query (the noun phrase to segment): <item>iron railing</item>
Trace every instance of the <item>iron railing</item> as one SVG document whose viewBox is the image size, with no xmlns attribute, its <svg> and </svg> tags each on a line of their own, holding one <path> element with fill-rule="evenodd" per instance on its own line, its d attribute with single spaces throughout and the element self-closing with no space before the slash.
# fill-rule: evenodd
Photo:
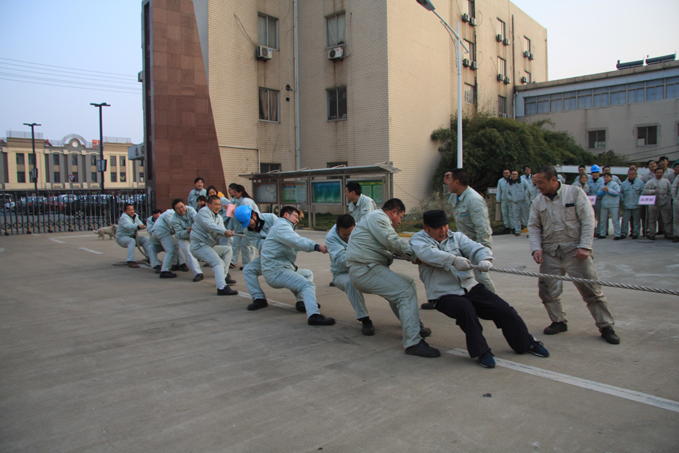
<svg viewBox="0 0 679 453">
<path fill-rule="evenodd" d="M 150 202 L 144 190 L 113 190 L 104 192 L 98 191 L 40 191 L 36 196 L 36 192 L 4 191 L 0 192 L 0 234 L 5 235 L 81 231 L 90 231 L 117 223 L 123 211 L 125 204 L 129 203 L 133 205 L 137 214 L 144 222 L 151 212 Z"/>
</svg>

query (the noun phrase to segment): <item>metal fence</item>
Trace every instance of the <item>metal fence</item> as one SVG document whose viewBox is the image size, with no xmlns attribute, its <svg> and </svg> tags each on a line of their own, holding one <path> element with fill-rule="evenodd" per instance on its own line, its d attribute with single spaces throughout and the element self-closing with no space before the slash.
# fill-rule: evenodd
<svg viewBox="0 0 679 453">
<path fill-rule="evenodd" d="M 0 192 L 0 234 L 5 235 L 60 232 L 89 231 L 117 223 L 127 202 L 134 205 L 135 211 L 143 221 L 150 215 L 151 209 L 148 198 L 144 190 L 114 190 L 103 193 L 99 191 L 48 191 L 30 192 L 8 191 Z"/>
</svg>

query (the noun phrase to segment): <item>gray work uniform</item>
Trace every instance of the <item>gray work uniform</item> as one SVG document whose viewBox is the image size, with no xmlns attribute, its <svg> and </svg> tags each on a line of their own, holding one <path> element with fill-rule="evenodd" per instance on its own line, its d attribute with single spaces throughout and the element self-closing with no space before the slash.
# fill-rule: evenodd
<svg viewBox="0 0 679 453">
<path fill-rule="evenodd" d="M 217 288 L 224 288 L 226 285 L 225 281 L 228 271 L 228 264 L 231 260 L 232 250 L 230 246 L 218 245 L 220 239 L 227 231 L 221 217 L 210 210 L 207 205 L 199 210 L 194 220 L 190 237 L 190 252 L 196 258 L 204 261 L 211 266 L 213 270 Z"/>
<path fill-rule="evenodd" d="M 350 281 L 354 288 L 364 293 L 379 295 L 388 301 L 392 310 L 401 323 L 403 332 L 404 349 L 417 344 L 421 341 L 416 285 L 415 280 L 407 275 L 394 272 L 388 268 L 393 262 L 393 256 L 397 255 L 415 261 L 415 256 L 410 245 L 399 237 L 393 228 L 390 219 L 382 209 L 377 209 L 363 218 L 360 224 L 355 227 L 350 237 L 345 256 L 346 264 L 349 270 Z"/>
<path fill-rule="evenodd" d="M 625 238 L 630 230 L 629 223 L 632 222 L 632 236 L 639 236 L 641 231 L 641 224 L 640 219 L 641 209 L 638 203 L 641 194 L 645 185 L 638 176 L 632 180 L 628 179 L 621 184 L 621 201 L 623 212 L 621 224 L 621 235 Z"/>
<path fill-rule="evenodd" d="M 117 244 L 124 248 L 127 248 L 127 261 L 131 262 L 135 261 L 135 248 L 138 244 L 144 249 L 151 262 L 151 266 L 154 267 L 160 263 L 156 255 L 152 251 L 149 237 L 136 235 L 140 225 L 143 225 L 137 214 L 132 217 L 123 212 L 118 222 L 118 226 L 116 232 L 116 240 Z"/>
<path fill-rule="evenodd" d="M 207 194 L 206 189 L 202 189 L 198 192 L 195 188 L 190 191 L 190 192 L 187 199 L 187 205 L 195 209 L 197 209 L 197 200 L 199 196 L 206 196 Z"/>
<path fill-rule="evenodd" d="M 337 231 L 337 225 L 334 225 L 327 234 L 325 238 L 325 242 L 330 256 L 331 264 L 331 272 L 333 275 L 333 282 L 336 287 L 346 293 L 349 300 L 356 313 L 356 319 L 360 319 L 368 316 L 368 312 L 365 303 L 364 295 L 352 285 L 346 264 L 346 251 L 348 244 L 339 235 Z"/>
<path fill-rule="evenodd" d="M 605 184 L 604 178 L 600 176 L 596 181 L 590 176 L 588 182 L 590 189 L 590 195 L 597 195 L 595 206 L 594 204 L 595 217 L 596 221 L 599 221 L 601 217 L 601 201 L 602 197 L 598 195 L 599 191 L 602 189 Z"/>
<path fill-rule="evenodd" d="M 236 266 L 238 262 L 238 255 L 241 254 L 241 261 L 243 267 L 250 263 L 255 257 L 256 251 L 254 247 L 246 237 L 235 236 L 232 243 L 233 255 L 231 262 L 232 265 Z M 243 197 L 232 200 L 236 207 L 246 205 L 251 207 L 252 211 L 259 213 L 259 209 L 255 202 L 250 198 Z M 240 223 L 233 219 L 232 218 L 231 225 L 234 233 L 243 234 L 244 231 Z"/>
<path fill-rule="evenodd" d="M 672 237 L 672 231 L 671 185 L 668 179 L 654 177 L 645 184 L 643 192 L 644 195 L 656 195 L 656 200 L 654 205 L 648 206 L 647 233 L 647 237 L 654 237 L 656 234 L 656 225 L 659 216 L 663 223 L 663 227 L 666 237 Z"/>
<path fill-rule="evenodd" d="M 162 265 L 162 272 L 170 271 L 172 265 L 176 262 L 180 265 L 185 263 L 179 252 L 178 242 L 174 237 L 174 230 L 172 226 L 172 220 L 175 213 L 173 209 L 168 209 L 157 218 L 151 230 L 151 242 L 156 254 L 164 250 L 165 256 Z"/>
<path fill-rule="evenodd" d="M 591 253 L 584 261 L 574 256 L 578 248 L 592 251 L 592 246 L 595 220 L 590 201 L 582 190 L 568 185 L 561 184 L 553 200 L 542 194 L 534 200 L 528 227 L 531 252 L 542 251 L 543 262 L 540 266 L 540 273 L 562 275 L 567 274 L 572 277 L 598 280 L 598 276 Z M 574 283 L 588 307 L 599 329 L 614 325 L 614 320 L 609 310 L 607 301 L 599 285 L 580 283 Z M 558 280 L 540 278 L 538 282 L 539 294 L 552 322 L 566 322 L 561 300 L 562 282 Z"/>
<path fill-rule="evenodd" d="M 472 240 L 492 249 L 492 232 L 487 205 L 483 197 L 470 187 L 467 187 L 463 193 L 458 197 L 450 196 L 449 201 L 453 208 L 454 218 L 456 223 L 457 231 L 462 233 Z M 483 283 L 486 288 L 495 293 L 497 292 L 494 284 L 487 273 L 479 272 L 475 270 L 475 276 L 478 282 Z"/>
<path fill-rule="evenodd" d="M 262 299 L 267 299 L 259 283 L 258 277 L 262 275 L 261 266 L 261 256 L 258 256 L 245 266 L 243 270 L 243 276 L 249 292 L 253 300 Z M 258 218 L 265 222 L 259 232 L 246 228 L 244 229 L 244 233 L 248 238 L 250 242 L 260 254 L 264 242 L 270 230 L 278 219 L 276 215 L 268 213 L 260 213 Z M 298 300 L 302 300 L 298 293 L 296 293 Z"/>
<path fill-rule="evenodd" d="M 673 227 L 673 231 L 676 241 L 676 237 L 679 236 L 679 177 L 675 177 L 673 184 L 672 182 L 671 193 L 673 201 L 673 214 L 674 220 Z"/>
<path fill-rule="evenodd" d="M 583 187 L 583 184 L 579 182 L 581 181 L 577 181 L 573 182 L 572 186 L 576 187 L 580 187 L 588 196 L 591 195 L 591 191 L 590 187 L 588 183 L 585 183 Z"/>
<path fill-rule="evenodd" d="M 508 197 L 508 179 L 503 177 L 499 179 L 497 185 L 496 202 L 500 203 L 501 207 L 501 213 L 503 221 L 505 228 L 512 229 L 512 214 L 511 203 Z"/>
<path fill-rule="evenodd" d="M 319 313 L 312 270 L 300 269 L 295 264 L 298 250 L 308 252 L 314 252 L 316 244 L 313 240 L 299 236 L 294 230 L 294 224 L 285 218 L 279 218 L 270 229 L 260 252 L 262 273 L 267 284 L 274 288 L 286 288 L 301 297 L 306 308 L 307 318 Z"/>
<path fill-rule="evenodd" d="M 354 219 L 357 226 L 360 221 L 364 217 L 371 212 L 377 209 L 375 202 L 369 197 L 361 193 L 357 202 L 350 202 L 348 207 L 349 213 Z"/>
<path fill-rule="evenodd" d="M 529 196 L 528 183 L 523 179 L 518 179 L 514 182 L 508 184 L 508 198 L 512 204 L 513 220 L 515 233 L 521 233 L 521 227 L 526 225 L 528 220 L 529 204 Z"/>
<path fill-rule="evenodd" d="M 621 233 L 620 227 L 619 210 L 620 186 L 612 180 L 603 187 L 608 187 L 608 191 L 605 191 L 602 197 L 601 208 L 601 216 L 598 227 L 599 228 L 598 232 L 600 236 L 606 236 L 608 233 L 608 219 L 609 213 L 613 224 L 615 237 L 619 237 Z"/>
<path fill-rule="evenodd" d="M 198 260 L 194 257 L 190 251 L 190 232 L 188 231 L 192 226 L 197 213 L 193 207 L 187 206 L 185 215 L 180 215 L 176 212 L 172 219 L 172 227 L 174 230 L 178 245 L 181 250 L 188 265 L 194 274 L 194 275 L 202 274 L 202 270 Z"/>
</svg>

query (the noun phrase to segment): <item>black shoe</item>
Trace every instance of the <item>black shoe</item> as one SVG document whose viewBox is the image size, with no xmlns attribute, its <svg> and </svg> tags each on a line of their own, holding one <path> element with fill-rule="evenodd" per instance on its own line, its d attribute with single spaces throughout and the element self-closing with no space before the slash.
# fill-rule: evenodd
<svg viewBox="0 0 679 453">
<path fill-rule="evenodd" d="M 308 319 L 308 325 L 318 325 L 323 326 L 334 325 L 335 323 L 335 319 L 333 318 L 326 317 L 321 314 L 312 314 Z"/>
<path fill-rule="evenodd" d="M 528 349 L 528 351 L 536 356 L 544 358 L 551 356 L 544 346 L 543 343 L 532 338 L 531 343 Z"/>
<path fill-rule="evenodd" d="M 158 265 L 154 267 L 154 270 L 156 274 L 160 274 L 161 272 L 162 265 Z"/>
<path fill-rule="evenodd" d="M 422 305 L 419 307 L 424 310 L 432 310 L 434 309 L 434 305 L 432 303 L 428 302 L 420 304 Z"/>
<path fill-rule="evenodd" d="M 170 271 L 177 271 L 181 269 L 182 268 L 178 265 L 172 265 Z"/>
<path fill-rule="evenodd" d="M 650 240 L 654 241 L 655 240 L 655 236 L 647 236 L 647 239 Z"/>
<path fill-rule="evenodd" d="M 610 326 L 606 326 L 608 327 L 605 327 L 600 330 L 601 334 L 601 337 L 605 339 L 608 343 L 613 344 L 619 344 L 620 340 L 618 336 L 616 335 L 614 329 Z"/>
<path fill-rule="evenodd" d="M 188 272 L 189 270 L 188 266 L 185 264 L 181 264 L 183 265 L 179 266 L 179 270 L 183 272 Z"/>
<path fill-rule="evenodd" d="M 300 301 L 296 302 L 295 306 L 298 312 L 306 313 L 306 309 L 305 305 L 303 301 Z M 317 307 L 319 308 L 321 307 L 319 303 L 317 303 Z"/>
<path fill-rule="evenodd" d="M 203 280 L 204 279 L 204 275 L 201 273 L 195 276 L 192 281 L 194 282 L 198 282 Z"/>
<path fill-rule="evenodd" d="M 268 303 L 266 299 L 255 299 L 252 303 L 247 306 L 247 310 L 252 311 L 267 307 Z"/>
<path fill-rule="evenodd" d="M 639 236 L 637 235 L 632 235 L 631 238 L 634 239 L 638 239 Z"/>
<path fill-rule="evenodd" d="M 334 281 L 333 283 L 332 280 L 329 284 L 329 286 L 334 287 L 335 287 Z"/>
<path fill-rule="evenodd" d="M 405 349 L 405 353 L 409 355 L 415 355 L 423 357 L 432 358 L 439 357 L 441 352 L 437 349 L 429 346 L 423 338 L 420 342 L 415 345 L 409 347 Z"/>
<path fill-rule="evenodd" d="M 241 271 L 245 268 L 242 266 L 238 269 Z"/>
<path fill-rule="evenodd" d="M 505 227 L 503 230 L 503 234 L 508 234 L 512 232 L 511 228 Z"/>
<path fill-rule="evenodd" d="M 479 364 L 483 367 L 488 368 L 493 368 L 496 366 L 494 358 L 494 356 L 490 350 L 488 350 L 488 351 L 481 355 L 478 359 Z"/>
<path fill-rule="evenodd" d="M 431 329 L 427 327 L 426 328 L 420 320 L 420 336 L 423 338 L 430 336 L 432 333 Z"/>
<path fill-rule="evenodd" d="M 561 332 L 566 332 L 568 329 L 567 324 L 564 320 L 564 322 L 554 322 L 549 326 L 544 329 L 544 334 L 549 335 L 553 335 L 557 334 Z"/>
<path fill-rule="evenodd" d="M 618 236 L 613 238 L 615 239 L 613 240 L 620 240 L 626 238 L 623 236 Z"/>
<path fill-rule="evenodd" d="M 230 274 L 227 274 L 226 278 L 225 279 L 225 283 L 228 285 L 232 285 L 237 283 L 237 281 L 231 278 Z"/>
<path fill-rule="evenodd" d="M 162 273 L 161 271 L 159 278 L 176 278 L 177 276 L 177 274 L 172 272 L 167 271 L 163 271 Z"/>
<path fill-rule="evenodd" d="M 368 318 L 367 319 L 361 320 L 362 324 L 362 334 L 367 336 L 371 336 L 374 335 L 375 331 L 372 321 Z"/>
<path fill-rule="evenodd" d="M 219 289 L 217 290 L 217 294 L 221 296 L 226 295 L 228 296 L 233 295 L 237 295 L 238 293 L 238 291 L 234 290 L 227 286 L 226 285 L 223 289 Z"/>
</svg>

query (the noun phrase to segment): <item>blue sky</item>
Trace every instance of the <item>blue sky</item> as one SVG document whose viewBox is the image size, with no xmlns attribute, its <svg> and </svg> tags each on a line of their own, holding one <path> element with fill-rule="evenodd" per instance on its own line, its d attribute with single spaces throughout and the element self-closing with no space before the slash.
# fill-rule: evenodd
<svg viewBox="0 0 679 453">
<path fill-rule="evenodd" d="M 3 19 L 0 37 L 0 137 L 8 130 L 30 131 L 23 123 L 37 122 L 43 125 L 35 129 L 46 137 L 58 140 L 71 133 L 80 134 L 90 141 L 99 137 L 98 110 L 88 104 L 106 102 L 112 106 L 104 108 L 104 136 L 130 137 L 134 143 L 141 142 L 143 134 L 141 84 L 137 83 L 137 73 L 142 69 L 141 35 L 141 0 L 0 0 L 0 15 Z M 618 59 L 627 61 L 675 53 L 679 44 L 679 0 L 651 0 L 643 2 L 627 0 L 573 0 L 566 2 L 539 0 L 515 0 L 514 3 L 548 29 L 549 76 L 550 80 L 613 70 Z M 414 0 L 387 0 L 411 2 L 414 9 L 419 7 Z M 483 0 L 477 0 L 477 9 L 483 9 Z M 75 87 L 65 88 L 51 85 L 69 85 Z M 105 85 L 97 88 L 86 84 Z"/>
</svg>

